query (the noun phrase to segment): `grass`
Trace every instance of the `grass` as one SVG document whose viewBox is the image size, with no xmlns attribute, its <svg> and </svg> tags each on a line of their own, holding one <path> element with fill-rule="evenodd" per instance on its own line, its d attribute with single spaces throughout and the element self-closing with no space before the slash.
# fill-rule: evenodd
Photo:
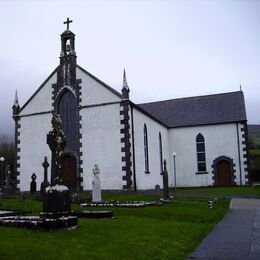
<svg viewBox="0 0 260 260">
<path fill-rule="evenodd" d="M 73 231 L 45 232 L 33 231 L 24 229 L 0 227 L 0 245 L 1 259 L 111 259 L 184 259 L 186 255 L 193 251 L 202 239 L 226 213 L 229 205 L 229 199 L 221 199 L 212 210 L 207 208 L 207 199 L 186 199 L 178 198 L 169 203 L 158 207 L 132 208 L 112 208 L 116 218 L 100 220 L 92 219 L 79 219 L 79 228 Z M 29 197 L 24 202 L 20 202 L 18 198 L 10 200 L 1 200 L 0 208 L 21 209 L 32 210 L 35 214 L 41 212 L 41 202 L 34 200 Z M 112 195 L 106 194 L 104 199 L 145 200 L 152 200 L 150 196 Z M 74 210 L 78 210 L 80 205 L 74 204 L 72 206 Z"/>
<path fill-rule="evenodd" d="M 255 195 L 260 196 L 260 187 L 258 186 L 234 186 L 232 187 L 212 187 L 192 188 L 177 188 L 177 193 L 191 193 L 198 194 L 210 194 L 215 195 L 213 194 L 219 195 L 217 194 L 232 195 Z"/>
</svg>

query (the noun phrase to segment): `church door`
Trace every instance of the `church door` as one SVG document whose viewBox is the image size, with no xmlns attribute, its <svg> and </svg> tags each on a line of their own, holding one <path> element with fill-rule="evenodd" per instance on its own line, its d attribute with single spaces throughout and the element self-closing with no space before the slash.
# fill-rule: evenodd
<svg viewBox="0 0 260 260">
<path fill-rule="evenodd" d="M 64 184 L 70 188 L 68 189 L 72 192 L 76 192 L 77 188 L 77 165 L 76 160 L 74 157 L 66 155 L 62 159 L 63 177 Z"/>
<path fill-rule="evenodd" d="M 231 167 L 230 162 L 223 160 L 217 163 L 217 172 L 218 186 L 231 186 Z"/>
</svg>

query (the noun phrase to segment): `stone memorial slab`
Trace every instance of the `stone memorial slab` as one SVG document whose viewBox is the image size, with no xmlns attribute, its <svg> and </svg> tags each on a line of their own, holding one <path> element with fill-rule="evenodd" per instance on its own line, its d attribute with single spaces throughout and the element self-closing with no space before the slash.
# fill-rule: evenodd
<svg viewBox="0 0 260 260">
<path fill-rule="evenodd" d="M 156 200 L 160 200 L 161 194 L 160 185 L 156 184 L 158 185 L 155 185 L 155 196 Z"/>
</svg>

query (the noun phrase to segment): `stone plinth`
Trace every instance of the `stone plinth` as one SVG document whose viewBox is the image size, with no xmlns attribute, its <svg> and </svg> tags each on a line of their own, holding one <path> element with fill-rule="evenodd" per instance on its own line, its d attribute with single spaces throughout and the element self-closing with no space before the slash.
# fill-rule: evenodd
<svg viewBox="0 0 260 260">
<path fill-rule="evenodd" d="M 43 196 L 43 212 L 46 213 L 53 213 L 70 212 L 71 210 L 70 196 L 69 191 L 67 187 L 63 185 L 56 185 L 54 186 L 50 186 L 45 189 Z"/>
</svg>

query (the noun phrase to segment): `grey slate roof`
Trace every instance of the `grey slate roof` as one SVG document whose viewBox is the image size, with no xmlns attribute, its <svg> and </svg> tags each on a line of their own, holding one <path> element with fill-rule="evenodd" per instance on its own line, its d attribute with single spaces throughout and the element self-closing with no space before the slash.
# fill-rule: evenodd
<svg viewBox="0 0 260 260">
<path fill-rule="evenodd" d="M 243 121 L 247 120 L 245 108 L 244 96 L 242 91 L 234 92 L 194 97 L 175 99 L 155 102 L 140 104 L 137 105 L 169 127 L 193 126 L 198 125 L 214 124 L 223 123 Z"/>
</svg>

